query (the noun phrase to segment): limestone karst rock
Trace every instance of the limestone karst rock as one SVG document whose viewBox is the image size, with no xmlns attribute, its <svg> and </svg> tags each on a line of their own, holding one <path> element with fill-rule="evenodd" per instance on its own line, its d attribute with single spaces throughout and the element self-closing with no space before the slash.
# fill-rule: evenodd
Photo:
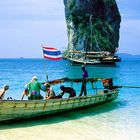
<svg viewBox="0 0 140 140">
<path fill-rule="evenodd" d="M 119 33 L 121 18 L 118 8 L 118 7 L 115 0 L 64 0 L 65 10 L 65 14 L 67 26 L 68 36 L 68 50 L 98 51 L 108 51 L 112 53 L 113 55 L 115 52 L 116 48 L 118 48 L 119 38 Z"/>
</svg>

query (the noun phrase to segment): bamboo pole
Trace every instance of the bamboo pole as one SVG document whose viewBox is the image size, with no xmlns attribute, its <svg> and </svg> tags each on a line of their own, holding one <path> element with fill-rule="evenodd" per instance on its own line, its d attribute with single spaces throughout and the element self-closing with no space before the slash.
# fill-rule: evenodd
<svg viewBox="0 0 140 140">
<path fill-rule="evenodd" d="M 140 86 L 118 86 L 118 88 L 140 88 Z"/>
</svg>

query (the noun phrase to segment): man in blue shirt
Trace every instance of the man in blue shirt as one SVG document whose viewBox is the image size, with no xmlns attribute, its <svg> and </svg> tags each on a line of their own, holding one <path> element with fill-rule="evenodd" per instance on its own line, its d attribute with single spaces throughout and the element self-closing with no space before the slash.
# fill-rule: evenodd
<svg viewBox="0 0 140 140">
<path fill-rule="evenodd" d="M 81 68 L 83 72 L 82 75 L 83 79 L 82 84 L 81 91 L 79 96 L 82 96 L 83 92 L 85 97 L 87 95 L 86 86 L 86 78 L 88 78 L 88 73 L 86 69 L 85 70 L 85 66 L 84 64 Z"/>
</svg>

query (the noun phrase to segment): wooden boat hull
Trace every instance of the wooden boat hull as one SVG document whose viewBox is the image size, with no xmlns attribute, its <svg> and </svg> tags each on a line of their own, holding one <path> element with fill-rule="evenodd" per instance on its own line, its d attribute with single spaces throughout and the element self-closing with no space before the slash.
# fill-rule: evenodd
<svg viewBox="0 0 140 140">
<path fill-rule="evenodd" d="M 121 59 L 118 57 L 113 57 L 109 58 L 103 57 L 97 57 L 99 58 L 96 57 L 93 59 L 85 61 L 87 60 L 77 60 L 79 59 L 68 58 L 68 59 L 71 63 L 73 65 L 80 65 L 84 64 L 88 65 L 103 66 L 108 66 L 106 65 L 111 66 L 116 66 L 116 62 L 121 62 Z"/>
<path fill-rule="evenodd" d="M 45 100 L 31 100 L 33 101 L 27 100 L 22 100 L 24 101 L 18 100 L 1 100 L 0 103 L 0 122 L 11 121 L 23 119 L 32 118 L 41 116 L 54 114 L 59 113 L 66 111 L 75 110 L 85 108 L 87 107 L 96 105 L 101 104 L 112 101 L 117 98 L 118 94 L 118 90 L 112 90 L 114 91 L 110 91 L 107 93 L 88 96 L 78 97 L 63 99 Z"/>
<path fill-rule="evenodd" d="M 82 64 L 88 65 L 101 66 L 116 66 L 116 62 L 112 61 L 108 62 L 109 61 L 105 62 L 107 61 L 98 62 L 100 63 L 96 63 L 92 62 L 94 63 L 90 62 L 85 62 L 81 61 L 83 62 L 79 61 L 71 61 L 70 59 L 71 64 L 74 65 L 84 65 Z"/>
</svg>

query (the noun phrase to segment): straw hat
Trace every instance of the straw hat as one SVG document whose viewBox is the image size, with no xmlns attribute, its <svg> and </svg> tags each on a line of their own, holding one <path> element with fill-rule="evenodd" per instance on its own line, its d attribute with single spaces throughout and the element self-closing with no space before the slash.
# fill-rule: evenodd
<svg viewBox="0 0 140 140">
<path fill-rule="evenodd" d="M 33 80 L 37 80 L 38 79 L 37 76 L 33 76 L 32 79 Z"/>
</svg>

